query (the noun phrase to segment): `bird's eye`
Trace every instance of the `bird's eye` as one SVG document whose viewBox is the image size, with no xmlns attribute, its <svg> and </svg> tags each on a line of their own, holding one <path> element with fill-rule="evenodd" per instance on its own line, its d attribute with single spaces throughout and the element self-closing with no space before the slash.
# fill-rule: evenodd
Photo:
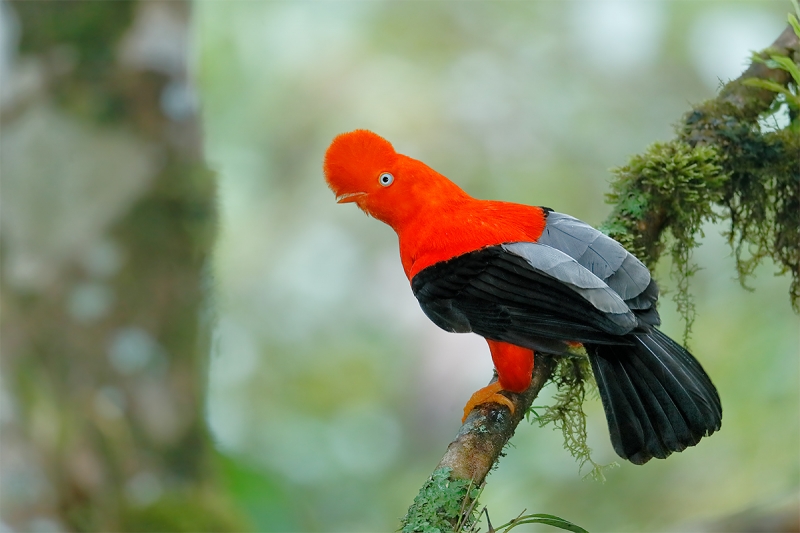
<svg viewBox="0 0 800 533">
<path fill-rule="evenodd" d="M 382 186 L 387 187 L 392 184 L 394 180 L 394 176 L 390 173 L 384 173 L 380 174 L 379 178 L 379 182 Z"/>
</svg>

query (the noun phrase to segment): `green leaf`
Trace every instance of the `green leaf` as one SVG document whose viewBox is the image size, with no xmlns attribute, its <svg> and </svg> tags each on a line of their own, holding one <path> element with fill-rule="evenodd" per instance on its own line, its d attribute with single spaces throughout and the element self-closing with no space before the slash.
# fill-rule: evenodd
<svg viewBox="0 0 800 533">
<path fill-rule="evenodd" d="M 789 99 L 795 96 L 782 85 L 772 81 L 758 78 L 748 78 L 742 81 L 743 84 L 749 86 L 769 90 L 786 95 Z"/>
<path fill-rule="evenodd" d="M 587 530 L 573 523 L 554 515 L 541 513 L 527 515 L 521 516 L 497 528 L 498 532 L 507 533 L 512 529 L 519 525 L 526 524 L 534 524 L 538 523 L 552 526 L 557 528 L 575 533 L 589 533 Z"/>
<path fill-rule="evenodd" d="M 796 84 L 800 84 L 800 68 L 795 64 L 793 60 L 786 56 L 772 55 L 771 58 L 774 62 L 778 64 L 780 68 L 790 73 Z"/>
<path fill-rule="evenodd" d="M 800 22 L 798 22 L 798 17 L 792 14 L 789 14 L 788 19 L 789 23 L 793 28 L 796 35 L 800 38 Z M 797 7 L 797 2 L 793 0 L 793 1 Z M 797 12 L 800 14 L 800 11 Z"/>
</svg>

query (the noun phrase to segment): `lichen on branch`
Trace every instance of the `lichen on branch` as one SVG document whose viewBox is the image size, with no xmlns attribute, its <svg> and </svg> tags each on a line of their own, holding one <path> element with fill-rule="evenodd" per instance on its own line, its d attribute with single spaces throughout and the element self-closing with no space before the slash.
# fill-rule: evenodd
<svg viewBox="0 0 800 533">
<path fill-rule="evenodd" d="M 444 533 L 450 531 L 459 531 L 469 527 L 476 521 L 477 515 L 474 505 L 468 504 L 476 502 L 481 489 L 470 480 L 458 479 L 451 479 L 452 468 L 442 467 L 436 469 L 424 484 L 402 521 L 402 533 L 420 532 L 425 533 Z"/>
</svg>

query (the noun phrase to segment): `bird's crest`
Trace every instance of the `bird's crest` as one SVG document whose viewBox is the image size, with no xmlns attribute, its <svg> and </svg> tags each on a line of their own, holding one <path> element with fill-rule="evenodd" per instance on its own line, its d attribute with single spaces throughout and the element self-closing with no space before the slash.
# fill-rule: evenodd
<svg viewBox="0 0 800 533">
<path fill-rule="evenodd" d="M 397 155 L 391 143 L 371 131 L 360 129 L 338 135 L 332 142 L 325 155 L 323 168 L 326 180 L 330 188 L 336 192 L 343 190 L 360 190 L 359 186 L 362 179 L 372 181 L 378 174 L 396 161 Z"/>
</svg>

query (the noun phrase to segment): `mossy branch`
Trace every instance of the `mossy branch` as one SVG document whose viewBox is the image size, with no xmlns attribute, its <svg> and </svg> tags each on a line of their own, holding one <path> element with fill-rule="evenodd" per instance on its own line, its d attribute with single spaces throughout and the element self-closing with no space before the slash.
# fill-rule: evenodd
<svg viewBox="0 0 800 533">
<path fill-rule="evenodd" d="M 674 297 L 686 324 L 686 341 L 694 318 L 694 307 L 687 282 L 697 268 L 690 260 L 704 223 L 725 219 L 731 221 L 727 235 L 736 256 L 738 273 L 742 284 L 764 257 L 771 257 L 783 272 L 790 272 L 793 278 L 790 295 L 793 306 L 800 312 L 800 116 L 796 104 L 800 80 L 796 78 L 800 59 L 800 38 L 791 23 L 769 48 L 754 56 L 752 64 L 740 77 L 726 84 L 716 98 L 698 105 L 683 117 L 673 141 L 650 146 L 644 154 L 635 156 L 625 165 L 612 171 L 615 176 L 608 199 L 616 206 L 602 228 L 653 268 L 666 248 L 671 253 L 677 288 Z M 782 128 L 765 128 L 761 122 L 767 115 L 788 112 L 789 124 Z"/>
<path fill-rule="evenodd" d="M 457 524 L 463 529 L 470 526 L 474 521 L 476 513 L 472 502 L 476 495 L 473 489 L 482 487 L 486 477 L 501 455 L 503 449 L 513 435 L 516 428 L 555 369 L 555 361 L 550 357 L 536 354 L 531 386 L 521 394 L 505 393 L 515 405 L 515 413 L 510 416 L 507 409 L 494 404 L 484 404 L 473 410 L 464 423 L 430 478 L 423 487 L 403 520 L 403 533 L 409 533 L 418 531 L 428 533 L 454 531 Z"/>
</svg>

